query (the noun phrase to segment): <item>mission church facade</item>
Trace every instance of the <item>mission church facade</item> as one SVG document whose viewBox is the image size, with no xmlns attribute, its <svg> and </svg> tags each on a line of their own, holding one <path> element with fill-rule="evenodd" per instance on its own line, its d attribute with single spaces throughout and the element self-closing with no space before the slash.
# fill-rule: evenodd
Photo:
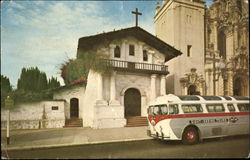
<svg viewBox="0 0 250 160">
<path fill-rule="evenodd" d="M 150 101 L 161 95 L 166 95 L 166 76 L 169 72 L 167 66 L 163 63 L 181 54 L 181 52 L 175 49 L 151 34 L 137 26 L 116 31 L 80 38 L 78 44 L 77 58 L 80 58 L 82 54 L 90 53 L 103 55 L 106 59 L 103 61 L 113 69 L 111 74 L 105 74 L 90 70 L 87 78 L 87 82 L 80 87 L 78 86 L 69 90 L 59 90 L 54 93 L 54 99 L 66 99 L 65 114 L 67 120 L 78 118 L 82 119 L 83 127 L 101 128 L 120 127 L 129 126 L 128 122 L 133 118 L 138 117 L 137 122 L 142 117 L 146 117 L 147 113 L 147 108 Z"/>
</svg>

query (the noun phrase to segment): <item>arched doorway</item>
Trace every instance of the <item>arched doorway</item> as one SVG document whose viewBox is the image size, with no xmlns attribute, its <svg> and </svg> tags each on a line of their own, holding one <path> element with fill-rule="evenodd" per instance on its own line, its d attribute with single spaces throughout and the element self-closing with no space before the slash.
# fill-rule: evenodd
<svg viewBox="0 0 250 160">
<path fill-rule="evenodd" d="M 246 94 L 246 89 L 248 89 L 248 88 L 245 83 L 245 81 L 240 77 L 238 77 L 234 79 L 233 86 L 233 95 L 236 96 L 245 96 Z"/>
<path fill-rule="evenodd" d="M 73 98 L 71 99 L 70 100 L 70 118 L 78 118 L 79 116 L 79 100 L 77 98 Z"/>
<path fill-rule="evenodd" d="M 125 111 L 125 117 L 140 116 L 141 116 L 141 95 L 139 91 L 140 90 L 138 90 L 134 88 L 130 88 L 125 91 L 124 101 Z"/>
<path fill-rule="evenodd" d="M 188 95 L 196 95 L 197 94 L 196 90 L 196 86 L 194 85 L 190 85 L 188 88 Z"/>
</svg>

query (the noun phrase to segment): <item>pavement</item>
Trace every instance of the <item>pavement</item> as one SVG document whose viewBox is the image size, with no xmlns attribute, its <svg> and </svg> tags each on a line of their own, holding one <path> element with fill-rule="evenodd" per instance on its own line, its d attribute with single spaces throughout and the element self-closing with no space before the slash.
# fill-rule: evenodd
<svg viewBox="0 0 250 160">
<path fill-rule="evenodd" d="M 10 143 L 11 144 L 7 145 L 6 138 L 6 130 L 1 130 L 1 145 L 2 151 L 7 150 L 20 150 L 27 149 L 44 148 L 61 147 L 79 145 L 97 144 L 104 143 L 124 142 L 129 141 L 136 141 L 152 139 L 152 138 L 147 136 L 146 129 L 147 131 L 147 125 L 142 127 L 127 127 L 119 128 L 97 129 L 79 127 L 69 128 L 45 129 L 41 129 L 19 130 L 10 130 Z"/>
</svg>

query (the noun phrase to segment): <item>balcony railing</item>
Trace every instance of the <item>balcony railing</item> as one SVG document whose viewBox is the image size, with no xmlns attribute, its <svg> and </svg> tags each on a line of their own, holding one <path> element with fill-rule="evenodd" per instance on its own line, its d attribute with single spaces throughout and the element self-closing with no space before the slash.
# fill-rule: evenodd
<svg viewBox="0 0 250 160">
<path fill-rule="evenodd" d="M 123 71 L 138 72 L 154 74 L 163 74 L 167 75 L 169 73 L 168 71 L 168 67 L 164 65 L 153 64 L 145 63 L 141 63 L 125 61 L 118 60 L 104 59 L 102 60 L 110 67 L 114 68 L 116 70 Z"/>
</svg>

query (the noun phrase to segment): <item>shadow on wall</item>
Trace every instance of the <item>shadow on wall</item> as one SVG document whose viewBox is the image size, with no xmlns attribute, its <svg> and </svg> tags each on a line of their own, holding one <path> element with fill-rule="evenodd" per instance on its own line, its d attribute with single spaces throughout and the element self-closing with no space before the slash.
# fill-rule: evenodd
<svg viewBox="0 0 250 160">
<path fill-rule="evenodd" d="M 173 74 L 166 77 L 166 93 L 169 94 L 174 94 L 174 75 Z"/>
</svg>

